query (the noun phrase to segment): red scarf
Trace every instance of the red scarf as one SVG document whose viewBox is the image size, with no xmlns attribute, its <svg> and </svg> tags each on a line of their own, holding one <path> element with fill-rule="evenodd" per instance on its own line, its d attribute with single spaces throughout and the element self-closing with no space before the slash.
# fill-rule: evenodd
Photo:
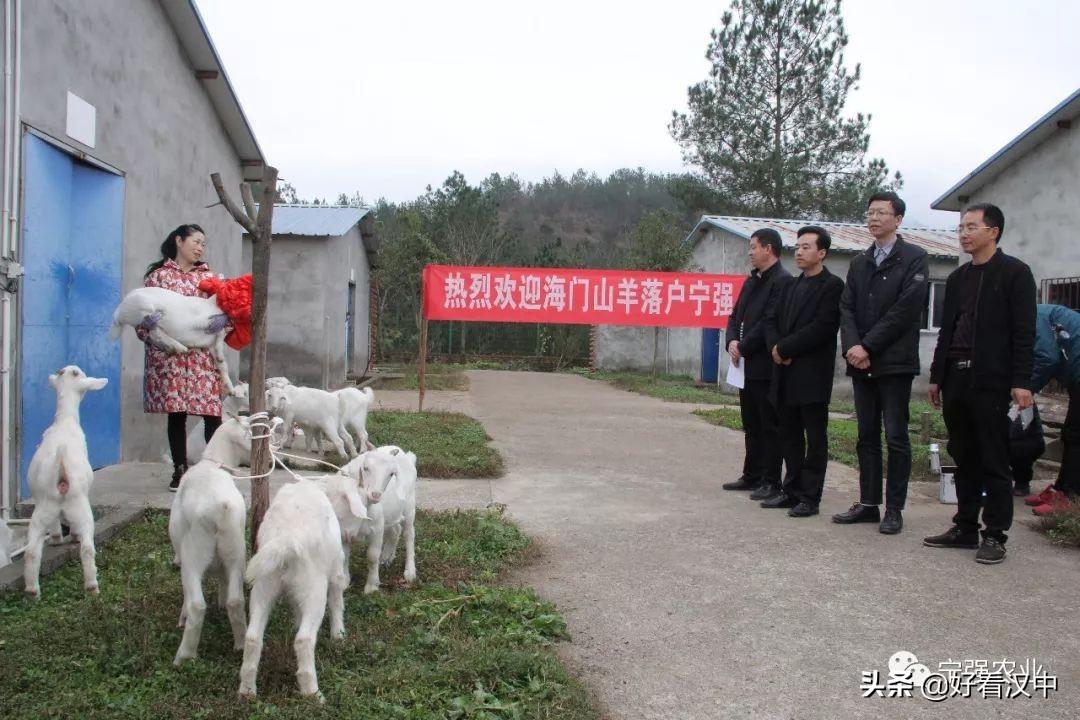
<svg viewBox="0 0 1080 720">
<path fill-rule="evenodd" d="M 250 344 L 252 337 L 251 319 L 252 305 L 252 275 L 248 274 L 232 279 L 222 279 L 211 277 L 202 280 L 198 286 L 200 290 L 216 297 L 216 303 L 229 318 L 233 325 L 233 329 L 226 337 L 226 343 L 234 349 L 239 350 Z"/>
</svg>

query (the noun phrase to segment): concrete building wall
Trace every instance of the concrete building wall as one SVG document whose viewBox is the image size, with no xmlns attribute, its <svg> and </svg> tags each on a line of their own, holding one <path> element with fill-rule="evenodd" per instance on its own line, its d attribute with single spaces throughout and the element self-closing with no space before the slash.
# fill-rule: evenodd
<svg viewBox="0 0 1080 720">
<path fill-rule="evenodd" d="M 1075 230 L 1080 224 L 1080 204 L 1076 201 L 1080 193 L 1080 127 L 1057 132 L 972 195 L 970 203 L 989 202 L 1000 206 L 1005 214 L 1006 224 L 1001 246 L 1002 250 L 1021 259 L 1030 266 L 1037 282 L 1043 279 L 1080 276 L 1080 245 L 1074 241 Z"/>
<path fill-rule="evenodd" d="M 267 333 L 267 376 L 284 375 L 298 385 L 336 389 L 345 385 L 348 370 L 364 370 L 368 348 L 368 293 L 370 286 L 369 269 L 358 226 L 354 226 L 346 235 L 334 237 L 275 236 L 272 244 Z M 354 337 L 354 369 L 345 367 L 346 317 L 350 276 L 356 284 L 356 325 Z M 244 239 L 244 261 L 249 264 L 251 252 L 250 240 Z M 248 355 L 245 351 L 241 364 L 243 373 L 247 373 Z"/>
<path fill-rule="evenodd" d="M 597 328 L 596 351 L 597 365 L 603 369 L 619 370 L 623 369 L 648 370 L 652 367 L 654 328 L 604 325 Z M 723 230 L 713 229 L 696 245 L 690 267 L 695 271 L 723 274 L 745 274 L 750 270 L 746 253 L 747 240 Z M 660 328 L 659 336 L 658 368 L 661 372 L 688 374 L 700 380 L 702 364 L 702 330 L 698 328 Z M 936 329 L 922 330 L 920 341 L 920 355 L 923 372 L 914 384 L 917 393 L 926 388 L 929 367 L 937 337 Z M 827 256 L 825 263 L 830 272 L 844 279 L 853 255 L 834 253 Z M 957 265 L 957 260 L 930 258 L 930 279 L 943 281 Z M 792 274 L 797 274 L 793 250 L 785 247 L 780 260 Z M 838 348 L 836 366 L 836 377 L 844 376 L 847 368 Z M 834 395 L 850 394 L 850 383 L 836 383 Z M 722 380 L 729 364 L 727 354 L 721 354 L 720 374 Z"/>
<path fill-rule="evenodd" d="M 158 249 L 167 232 L 182 223 L 199 223 L 208 234 L 208 262 L 215 271 L 234 276 L 240 268 L 241 231 L 221 207 L 206 208 L 217 199 L 208 175 L 220 171 L 227 186 L 234 191 L 241 178 L 240 161 L 211 102 L 195 75 L 160 4 L 141 0 L 36 0 L 22 4 L 22 122 L 122 171 L 125 179 L 123 291 L 139 286 L 146 266 L 160 256 Z M 166 447 L 165 416 L 146 416 L 142 409 L 143 347 L 129 330 L 122 340 L 121 453 L 122 461 L 159 460 Z M 96 144 L 91 149 L 66 137 L 66 95 L 69 90 L 96 107 Z M 230 352 L 231 365 L 236 366 L 236 354 Z"/>
</svg>

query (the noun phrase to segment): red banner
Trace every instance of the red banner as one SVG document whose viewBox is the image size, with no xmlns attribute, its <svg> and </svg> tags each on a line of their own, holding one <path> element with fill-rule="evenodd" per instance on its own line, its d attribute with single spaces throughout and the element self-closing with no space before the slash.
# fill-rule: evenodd
<svg viewBox="0 0 1080 720">
<path fill-rule="evenodd" d="M 648 326 L 725 328 L 745 276 L 620 270 L 486 267 L 427 265 L 423 274 L 423 317 L 434 320 L 576 324 L 643 325 Z"/>
</svg>

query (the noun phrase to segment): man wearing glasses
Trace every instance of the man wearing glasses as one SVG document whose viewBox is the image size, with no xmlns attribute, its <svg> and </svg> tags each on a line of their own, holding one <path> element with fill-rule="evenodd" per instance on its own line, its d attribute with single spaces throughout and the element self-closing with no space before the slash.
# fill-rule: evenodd
<svg viewBox="0 0 1080 720">
<path fill-rule="evenodd" d="M 950 274 L 946 284 L 943 317 L 931 369 L 930 402 L 936 406 L 943 403 L 943 413 L 949 437 L 948 449 L 957 467 L 955 476 L 958 504 L 952 528 L 942 534 L 924 539 L 924 545 L 939 548 L 978 548 L 975 560 L 985 564 L 996 564 L 1005 560 L 1006 531 L 1011 527 L 1013 504 L 1008 449 L 1010 397 L 1022 410 L 1033 405 L 1031 389 L 1036 322 L 1036 286 L 1029 266 L 997 249 L 1004 229 L 1004 215 L 998 207 L 986 203 L 969 206 L 963 214 L 959 231 L 961 248 L 973 259 Z M 980 509 L 984 528 L 979 545 Z"/>
<path fill-rule="evenodd" d="M 867 226 L 875 242 L 851 261 L 841 302 L 841 345 L 852 381 L 858 426 L 857 452 L 860 472 L 860 499 L 850 509 L 831 518 L 836 524 L 878 523 L 881 534 L 900 533 L 911 467 L 911 449 L 908 429 L 910 393 L 914 376 L 920 372 L 919 352 L 920 318 L 928 294 L 926 251 L 905 241 L 897 232 L 907 206 L 894 191 L 874 194 L 868 201 Z M 884 519 L 880 514 L 883 486 L 881 433 L 883 423 L 888 449 L 888 461 Z"/>
</svg>

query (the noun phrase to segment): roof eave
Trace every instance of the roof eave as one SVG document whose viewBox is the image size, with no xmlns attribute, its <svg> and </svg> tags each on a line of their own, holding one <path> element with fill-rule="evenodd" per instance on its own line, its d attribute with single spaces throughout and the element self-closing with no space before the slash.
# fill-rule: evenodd
<svg viewBox="0 0 1080 720">
<path fill-rule="evenodd" d="M 203 86 L 215 109 L 230 141 L 239 156 L 242 175 L 245 180 L 261 180 L 265 158 L 250 124 L 194 0 L 161 0 L 161 4 L 200 82 Z"/>
<path fill-rule="evenodd" d="M 968 202 L 973 194 L 1000 175 L 1005 170 L 1032 149 L 1062 130 L 1070 130 L 1072 121 L 1080 115 L 1080 89 L 1078 89 L 990 157 L 933 202 L 930 207 L 935 210 L 960 211 Z"/>
</svg>

